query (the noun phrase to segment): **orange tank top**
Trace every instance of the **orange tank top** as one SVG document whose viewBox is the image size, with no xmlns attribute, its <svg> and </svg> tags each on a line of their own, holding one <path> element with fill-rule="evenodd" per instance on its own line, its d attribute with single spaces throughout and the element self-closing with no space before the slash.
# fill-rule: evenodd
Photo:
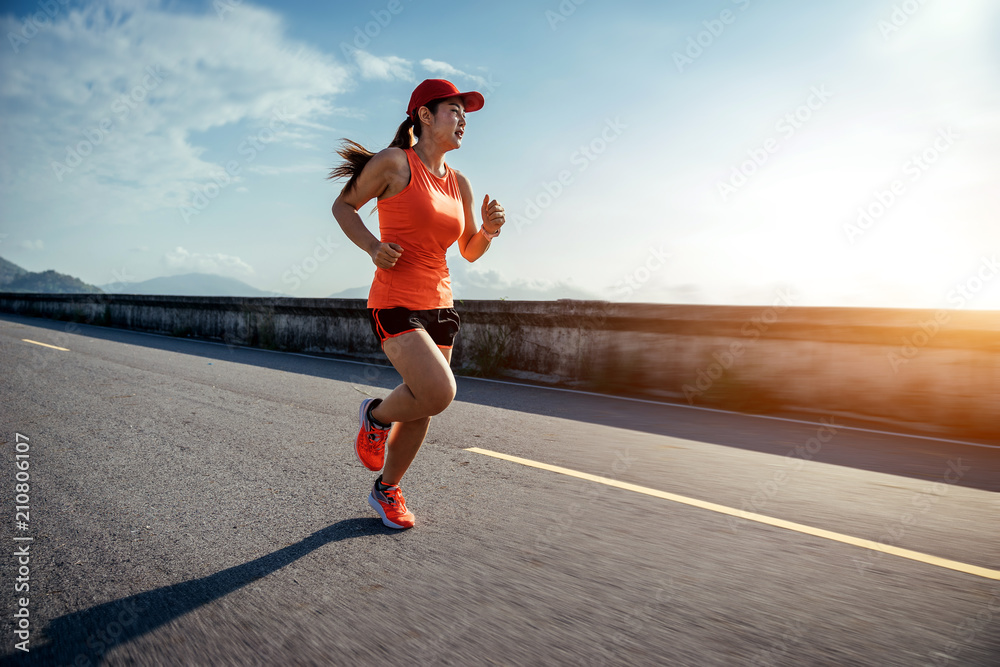
<svg viewBox="0 0 1000 667">
<path fill-rule="evenodd" d="M 396 243 L 404 250 L 392 269 L 376 268 L 368 300 L 368 308 L 406 307 L 411 310 L 422 310 L 453 307 L 453 303 L 449 271 L 446 262 L 446 251 L 462 234 L 464 227 L 464 208 L 455 172 L 445 164 L 446 176 L 439 177 L 431 173 L 412 148 L 405 150 L 410 170 L 410 182 L 401 192 L 377 203 L 381 241 L 385 243 Z"/>
</svg>

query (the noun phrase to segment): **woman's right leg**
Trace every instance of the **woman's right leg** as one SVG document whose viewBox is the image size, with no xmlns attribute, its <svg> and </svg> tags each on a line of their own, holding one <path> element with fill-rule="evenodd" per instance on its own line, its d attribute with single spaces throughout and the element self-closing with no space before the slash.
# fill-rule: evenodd
<svg viewBox="0 0 1000 667">
<path fill-rule="evenodd" d="M 425 330 L 417 330 L 386 340 L 383 350 L 403 379 L 403 383 L 394 389 L 370 414 L 381 423 L 394 423 L 386 445 L 386 456 L 382 479 L 385 484 L 397 484 L 412 462 L 426 435 L 431 417 L 443 411 L 454 399 L 456 388 L 454 376 L 450 368 L 450 350 L 440 350 Z"/>
</svg>

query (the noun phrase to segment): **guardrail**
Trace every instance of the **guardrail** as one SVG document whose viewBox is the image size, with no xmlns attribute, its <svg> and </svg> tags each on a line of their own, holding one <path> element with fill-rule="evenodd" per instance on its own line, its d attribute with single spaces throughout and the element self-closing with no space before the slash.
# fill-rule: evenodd
<svg viewBox="0 0 1000 667">
<path fill-rule="evenodd" d="M 553 302 L 517 301 L 466 301 L 455 303 L 464 323 L 454 351 L 453 364 L 457 371 L 749 412 L 846 416 L 937 434 L 1000 441 L 1000 313 L 980 311 L 792 307 L 785 305 L 736 307 L 640 304 L 563 300 Z M 0 293 L 0 311 L 282 350 L 335 354 L 357 359 L 385 361 L 367 322 L 364 299 L 326 299 Z"/>
</svg>

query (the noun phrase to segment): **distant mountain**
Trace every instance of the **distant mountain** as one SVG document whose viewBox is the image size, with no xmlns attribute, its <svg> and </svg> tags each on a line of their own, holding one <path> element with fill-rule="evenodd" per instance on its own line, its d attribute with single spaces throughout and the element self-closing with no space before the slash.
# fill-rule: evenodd
<svg viewBox="0 0 1000 667">
<path fill-rule="evenodd" d="M 0 258 L 0 286 L 4 286 L 21 276 L 30 272 L 17 265 L 2 258 Z"/>
<path fill-rule="evenodd" d="M 358 299 L 360 298 L 367 299 L 369 294 L 370 286 L 357 287 L 349 288 L 333 294 L 330 294 L 327 298 L 354 299 Z"/>
<path fill-rule="evenodd" d="M 214 274 L 192 273 L 180 275 L 160 277 L 134 283 L 115 283 L 101 286 L 110 293 L 125 294 L 191 296 L 278 297 L 287 295 L 259 290 L 239 280 Z"/>
<path fill-rule="evenodd" d="M 451 268 L 451 278 L 454 300 L 533 300 L 552 301 L 560 299 L 599 300 L 603 297 L 564 282 L 555 283 L 520 279 L 509 280 L 495 270 L 482 272 L 467 267 L 465 262 L 454 262 Z M 368 298 L 370 286 L 366 285 L 345 289 L 326 298 Z"/>
<path fill-rule="evenodd" d="M 592 300 L 600 297 L 563 281 L 555 282 L 532 280 L 516 277 L 511 280 L 496 270 L 483 271 L 463 261 L 455 261 L 450 268 L 454 300 L 497 300 L 501 299 L 514 300 L 535 300 L 552 301 L 560 299 Z"/>
<path fill-rule="evenodd" d="M 77 278 L 51 270 L 40 272 L 30 272 L 0 257 L 0 290 L 11 292 L 57 293 L 102 293 L 99 288 L 85 283 Z"/>
</svg>

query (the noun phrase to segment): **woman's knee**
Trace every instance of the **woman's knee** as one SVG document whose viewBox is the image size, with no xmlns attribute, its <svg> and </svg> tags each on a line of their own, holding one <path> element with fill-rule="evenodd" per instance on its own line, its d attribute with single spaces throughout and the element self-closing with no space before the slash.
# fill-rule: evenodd
<svg viewBox="0 0 1000 667">
<path fill-rule="evenodd" d="M 444 411 L 451 403 L 455 397 L 457 388 L 453 377 L 434 384 L 427 388 L 422 396 L 419 397 L 420 402 L 426 409 L 428 416 L 436 415 Z"/>
</svg>

